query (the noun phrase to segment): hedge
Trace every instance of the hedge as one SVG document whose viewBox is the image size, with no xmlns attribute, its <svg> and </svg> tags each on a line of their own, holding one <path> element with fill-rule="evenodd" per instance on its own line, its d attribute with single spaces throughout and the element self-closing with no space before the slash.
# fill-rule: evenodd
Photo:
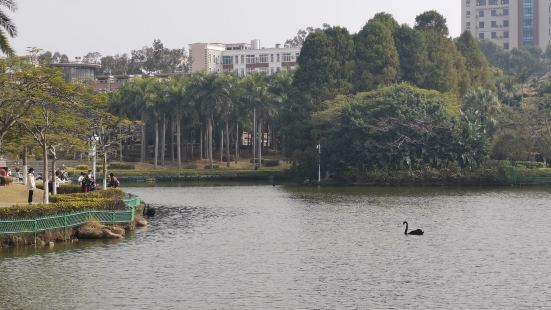
<svg viewBox="0 0 551 310">
<path fill-rule="evenodd" d="M 41 217 L 92 210 L 126 210 L 126 205 L 122 200 L 124 193 L 119 190 L 109 190 L 107 191 L 100 191 L 89 193 L 72 194 L 62 195 L 56 195 L 51 197 L 51 203 L 47 205 L 42 204 L 32 205 L 24 205 L 5 208 L 0 208 L 0 219 L 31 219 Z"/>
<path fill-rule="evenodd" d="M 108 165 L 109 169 L 127 170 L 131 170 L 136 168 L 135 167 L 134 164 L 127 163 L 113 162 Z"/>
</svg>

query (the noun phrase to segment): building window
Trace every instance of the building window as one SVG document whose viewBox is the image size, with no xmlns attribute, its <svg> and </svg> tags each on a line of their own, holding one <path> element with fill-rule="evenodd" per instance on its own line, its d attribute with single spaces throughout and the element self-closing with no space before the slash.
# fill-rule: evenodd
<svg viewBox="0 0 551 310">
<path fill-rule="evenodd" d="M 480 40 L 484 40 L 485 36 L 484 37 L 484 33 L 479 33 L 479 38 Z"/>
<path fill-rule="evenodd" d="M 245 62 L 245 56 L 243 55 L 241 55 L 241 64 L 244 64 Z"/>
<path fill-rule="evenodd" d="M 504 43 L 504 49 L 509 49 L 509 43 Z"/>
<path fill-rule="evenodd" d="M 276 54 L 276 58 L 278 63 L 280 62 L 280 54 Z"/>
<path fill-rule="evenodd" d="M 498 0 L 489 0 L 489 5 L 498 5 Z"/>
<path fill-rule="evenodd" d="M 486 4 L 486 0 L 477 0 L 477 6 L 485 6 Z"/>
<path fill-rule="evenodd" d="M 497 11 L 498 10 L 491 10 L 491 16 L 498 16 Z"/>
<path fill-rule="evenodd" d="M 270 57 L 270 62 L 273 63 L 274 61 L 274 54 L 271 54 Z"/>
<path fill-rule="evenodd" d="M 479 10 L 481 11 L 478 11 L 478 16 L 480 17 L 484 17 L 485 15 L 483 10 Z"/>
<path fill-rule="evenodd" d="M 282 54 L 282 62 L 293 62 L 292 57 L 290 53 L 286 53 Z"/>
<path fill-rule="evenodd" d="M 503 37 L 505 38 L 509 38 L 509 33 L 510 32 L 506 31 L 503 33 Z"/>
<path fill-rule="evenodd" d="M 226 65 L 232 65 L 233 63 L 233 56 L 223 56 L 223 64 Z"/>
<path fill-rule="evenodd" d="M 268 54 L 260 54 L 259 56 L 258 63 L 267 63 L 269 62 L 268 60 L 268 56 L 269 58 Z"/>
<path fill-rule="evenodd" d="M 505 27 L 509 27 L 509 20 L 504 20 L 503 23 L 504 28 Z"/>
<path fill-rule="evenodd" d="M 503 9 L 503 16 L 509 16 L 509 9 Z"/>
<path fill-rule="evenodd" d="M 506 5 L 508 5 L 509 4 L 509 0 L 501 0 L 501 4 Z"/>
<path fill-rule="evenodd" d="M 496 28 L 497 26 L 497 22 L 495 21 L 491 21 L 491 27 Z"/>
<path fill-rule="evenodd" d="M 238 64 L 239 63 L 238 59 L 239 61 L 239 57 L 237 56 L 235 56 L 235 64 Z"/>
<path fill-rule="evenodd" d="M 479 28 L 482 29 L 484 28 L 484 22 L 479 22 Z"/>
<path fill-rule="evenodd" d="M 470 18 L 471 14 L 471 11 L 466 11 L 466 14 L 467 18 Z"/>
<path fill-rule="evenodd" d="M 497 37 L 497 33 L 496 32 L 492 32 L 491 34 L 491 38 L 494 39 L 498 38 Z"/>
</svg>

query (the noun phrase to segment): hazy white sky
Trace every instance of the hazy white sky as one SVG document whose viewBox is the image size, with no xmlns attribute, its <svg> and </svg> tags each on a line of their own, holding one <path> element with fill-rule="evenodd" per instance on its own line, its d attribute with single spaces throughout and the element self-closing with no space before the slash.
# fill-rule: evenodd
<svg viewBox="0 0 551 310">
<path fill-rule="evenodd" d="M 188 44 L 196 42 L 247 42 L 256 38 L 261 40 L 261 46 L 268 47 L 294 36 L 298 29 L 327 23 L 346 27 L 352 33 L 357 32 L 375 13 L 383 11 L 390 13 L 401 23 L 413 25 L 415 16 L 426 10 L 434 9 L 446 16 L 452 37 L 459 36 L 461 28 L 460 1 L 454 0 L 243 0 L 18 0 L 18 11 L 13 15 L 20 35 L 12 42 L 19 54 L 25 53 L 27 47 L 38 47 L 45 50 L 58 51 L 68 54 L 71 58 L 92 51 L 98 51 L 104 55 L 127 52 L 149 44 L 158 37 L 169 48 L 188 48 Z"/>
</svg>

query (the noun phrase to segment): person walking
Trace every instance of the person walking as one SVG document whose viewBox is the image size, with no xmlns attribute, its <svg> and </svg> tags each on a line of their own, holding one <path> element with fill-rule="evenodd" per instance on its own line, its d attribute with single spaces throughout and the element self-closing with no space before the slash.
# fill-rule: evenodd
<svg viewBox="0 0 551 310">
<path fill-rule="evenodd" d="M 111 173 L 109 175 L 109 180 L 108 187 L 115 188 L 116 188 L 120 186 L 120 182 L 118 180 L 114 175 L 115 174 Z"/>
<path fill-rule="evenodd" d="M 34 191 L 36 188 L 36 182 L 34 174 L 34 168 L 29 168 L 27 178 L 27 187 L 29 191 L 28 194 L 28 204 L 30 205 L 32 204 Z"/>
<path fill-rule="evenodd" d="M 78 179 L 78 182 L 80 185 L 83 193 L 85 193 L 87 190 L 85 182 L 86 174 L 83 172 L 82 171 Z"/>
</svg>

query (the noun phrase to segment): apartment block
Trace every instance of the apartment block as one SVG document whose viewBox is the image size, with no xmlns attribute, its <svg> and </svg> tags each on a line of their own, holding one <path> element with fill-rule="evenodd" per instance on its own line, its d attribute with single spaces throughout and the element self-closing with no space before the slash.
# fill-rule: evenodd
<svg viewBox="0 0 551 310">
<path fill-rule="evenodd" d="M 477 38 L 481 40 L 489 40 L 506 49 L 511 49 L 523 46 L 537 46 L 544 50 L 551 42 L 551 0 L 462 0 L 462 31 L 470 31 Z"/>
<path fill-rule="evenodd" d="M 217 72 L 234 73 L 240 76 L 244 76 L 255 73 L 262 73 L 270 75 L 280 70 L 287 70 L 296 68 L 297 64 L 297 60 L 300 54 L 300 47 L 282 47 L 278 44 L 273 48 L 261 48 L 259 40 L 252 40 L 251 43 L 234 43 L 230 44 L 214 43 L 195 43 L 190 45 L 191 67 L 191 72 Z"/>
</svg>

